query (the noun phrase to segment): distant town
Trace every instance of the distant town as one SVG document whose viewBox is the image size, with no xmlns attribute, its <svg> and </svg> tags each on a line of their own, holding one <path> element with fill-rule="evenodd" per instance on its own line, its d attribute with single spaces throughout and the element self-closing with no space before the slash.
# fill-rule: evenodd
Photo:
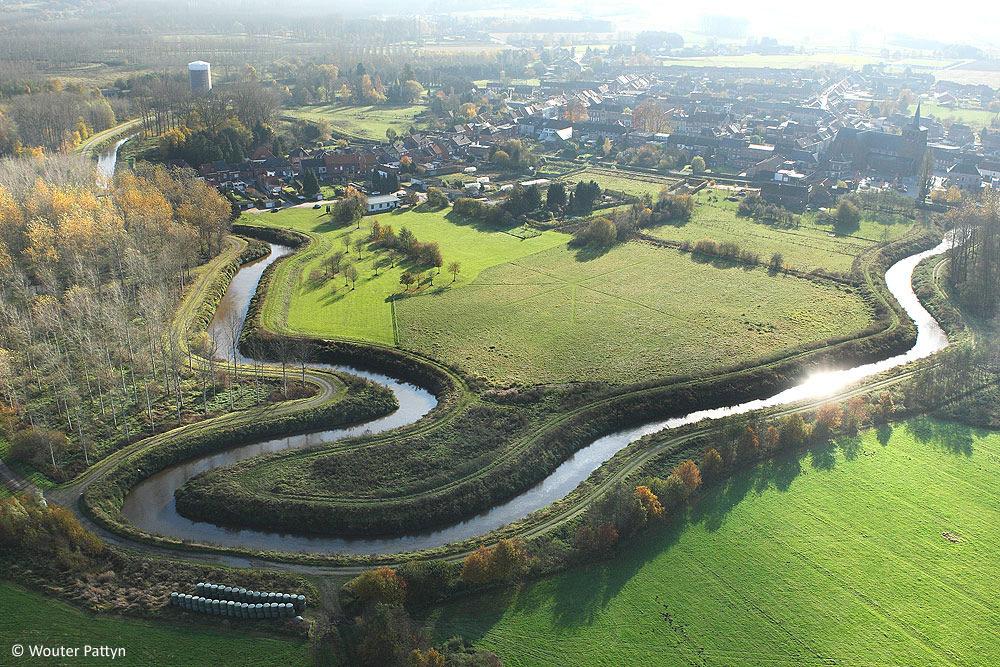
<svg viewBox="0 0 1000 667">
<path fill-rule="evenodd" d="M 244 160 L 189 164 L 179 159 L 175 165 L 194 168 L 238 207 L 271 209 L 329 197 L 338 190 L 320 191 L 303 183 L 311 177 L 321 186 L 356 184 L 369 195 L 368 213 L 377 213 L 420 199 L 411 193 L 438 186 L 453 200 L 469 196 L 493 201 L 514 185 L 547 185 L 551 176 L 585 165 L 639 170 L 682 179 L 689 187 L 708 180 L 741 185 L 759 192 L 763 200 L 796 212 L 830 206 L 839 194 L 869 191 L 894 192 L 924 205 L 952 205 L 987 188 L 1000 188 L 1000 129 L 997 119 L 979 124 L 954 120 L 948 108 L 997 108 L 997 92 L 990 87 L 936 81 L 932 75 L 882 72 L 877 66 L 823 77 L 809 71 L 741 68 L 625 67 L 616 76 L 595 80 L 579 78 L 590 63 L 584 57 L 555 56 L 536 82 L 481 81 L 471 93 L 479 102 L 472 109 L 436 114 L 430 108 L 414 117 L 408 132 L 361 139 L 333 132 L 330 140 L 319 140 L 282 151 L 263 145 Z M 527 141 L 537 161 L 514 178 L 496 156 L 511 141 Z M 208 62 L 191 62 L 191 91 L 202 95 L 212 89 Z"/>
</svg>

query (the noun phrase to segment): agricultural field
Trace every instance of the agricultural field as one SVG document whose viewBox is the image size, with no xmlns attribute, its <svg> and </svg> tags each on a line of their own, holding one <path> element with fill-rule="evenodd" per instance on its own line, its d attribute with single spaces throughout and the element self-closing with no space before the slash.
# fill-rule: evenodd
<svg viewBox="0 0 1000 667">
<path fill-rule="evenodd" d="M 581 567 L 516 591 L 452 603 L 428 615 L 438 639 L 460 633 L 499 655 L 506 665 L 568 664 L 579 665 L 659 664 L 666 665 L 993 665 L 1000 663 L 1000 644 L 995 636 L 1000 616 L 994 593 L 1000 572 L 1000 511 L 997 503 L 1000 432 L 977 431 L 957 424 L 919 419 L 853 437 L 741 473 L 721 487 L 706 490 L 699 502 L 671 526 L 650 533 L 620 551 L 607 563 Z"/>
<path fill-rule="evenodd" d="M 945 106 L 930 102 L 921 102 L 921 115 L 930 116 L 938 120 L 950 119 L 970 125 L 975 132 L 984 127 L 989 127 L 992 120 L 998 117 L 998 112 L 994 112 L 984 109 L 973 109 Z"/>
<path fill-rule="evenodd" d="M 765 260 L 777 251 L 783 254 L 786 265 L 796 269 L 808 271 L 816 269 L 838 272 L 850 271 L 853 260 L 861 252 L 881 242 L 900 238 L 910 229 L 911 222 L 890 220 L 882 222 L 865 217 L 856 231 L 846 236 L 836 235 L 830 226 L 816 224 L 814 214 L 801 215 L 801 226 L 795 229 L 785 229 L 736 216 L 738 202 L 726 201 L 731 191 L 707 188 L 695 195 L 696 207 L 693 217 L 686 223 L 666 224 L 647 230 L 652 235 L 666 240 L 695 242 L 701 239 L 712 239 L 720 242 L 733 241 L 745 249 L 760 253 Z"/>
<path fill-rule="evenodd" d="M 332 226 L 323 211 L 306 208 L 292 208 L 278 213 L 243 217 L 242 222 L 290 228 L 313 235 L 317 242 L 312 249 L 280 264 L 265 308 L 264 319 L 272 325 L 302 333 L 349 338 L 392 344 L 396 342 L 393 317 L 394 298 L 404 291 L 399 279 L 407 265 L 389 266 L 387 254 L 366 249 L 360 257 L 352 246 L 348 256 L 358 270 L 359 278 L 353 290 L 346 286 L 343 276 L 317 285 L 308 278 L 313 271 L 321 269 L 323 258 L 344 249 L 344 242 L 368 237 L 373 217 L 364 217 L 360 228 Z M 445 264 L 460 261 L 461 271 L 455 280 L 444 270 L 434 277 L 434 283 L 412 288 L 411 292 L 439 294 L 456 291 L 475 280 L 481 270 L 567 243 L 568 235 L 552 231 L 530 235 L 491 230 L 466 222 L 448 211 L 426 212 L 407 211 L 377 216 L 380 224 L 393 226 L 397 232 L 403 227 L 409 228 L 420 241 L 437 241 L 440 245 Z M 375 276 L 375 263 L 380 269 Z"/>
<path fill-rule="evenodd" d="M 205 627 L 167 625 L 162 622 L 127 620 L 111 616 L 95 616 L 45 596 L 19 588 L 6 582 L 0 582 L 0 607 L 5 611 L 0 626 L 0 641 L 6 661 L 14 644 L 29 646 L 33 644 L 56 647 L 108 646 L 114 648 L 124 648 L 125 652 L 112 662 L 116 665 L 183 665 L 234 664 L 253 666 L 311 664 L 306 642 L 256 636 L 249 641 L 244 633 L 226 632 Z M 39 663 L 42 659 L 25 657 L 21 660 L 27 664 Z M 51 663 L 88 662 L 82 657 Z M 110 659 L 91 658 L 111 663 Z"/>
<path fill-rule="evenodd" d="M 360 106 L 331 104 L 307 106 L 285 111 L 285 115 L 292 118 L 310 121 L 327 121 L 335 133 L 353 138 L 385 141 L 386 131 L 391 128 L 399 134 L 405 134 L 411 126 L 418 125 L 417 117 L 427 109 L 423 104 L 404 107 Z"/>
<path fill-rule="evenodd" d="M 765 270 L 733 266 L 723 262 L 704 263 L 680 252 L 633 241 L 596 256 L 561 245 L 487 270 L 462 289 L 442 289 L 399 300 L 396 309 L 400 345 L 454 364 L 478 376 L 497 382 L 530 383 L 587 380 L 629 383 L 655 377 L 709 373 L 805 343 L 864 329 L 871 322 L 868 308 L 856 294 L 787 275 L 770 276 Z"/>
<path fill-rule="evenodd" d="M 922 58 L 905 59 L 887 62 L 884 58 L 873 55 L 841 53 L 825 53 L 774 55 L 756 54 L 678 58 L 666 58 L 661 60 L 662 64 L 692 67 L 737 67 L 791 69 L 805 69 L 827 65 L 856 68 L 860 69 L 863 65 L 884 63 L 894 67 L 902 68 L 907 66 L 917 68 L 947 67 L 953 64 L 955 60 L 937 60 Z"/>
<path fill-rule="evenodd" d="M 589 168 L 582 171 L 569 174 L 564 179 L 568 185 L 583 181 L 595 181 L 601 188 L 637 196 L 650 195 L 655 199 L 662 189 L 676 183 L 677 179 L 651 174 L 644 174 L 633 172 L 616 173 L 615 170 Z"/>
</svg>

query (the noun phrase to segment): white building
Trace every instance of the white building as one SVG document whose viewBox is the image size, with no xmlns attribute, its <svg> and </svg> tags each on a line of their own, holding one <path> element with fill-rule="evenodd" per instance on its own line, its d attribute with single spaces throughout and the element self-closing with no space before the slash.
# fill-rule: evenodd
<svg viewBox="0 0 1000 667">
<path fill-rule="evenodd" d="M 386 195 L 370 196 L 367 199 L 367 213 L 371 214 L 391 211 L 399 206 L 399 197 L 394 193 Z"/>
<path fill-rule="evenodd" d="M 195 61 L 188 64 L 190 84 L 192 93 L 197 94 L 202 94 L 207 93 L 212 89 L 212 85 L 210 63 L 203 61 Z"/>
</svg>

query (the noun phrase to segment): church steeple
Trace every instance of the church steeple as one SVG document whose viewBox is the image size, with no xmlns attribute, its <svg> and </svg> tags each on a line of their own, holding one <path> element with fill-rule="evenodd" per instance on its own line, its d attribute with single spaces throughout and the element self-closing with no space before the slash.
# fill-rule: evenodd
<svg viewBox="0 0 1000 667">
<path fill-rule="evenodd" d="M 919 131 L 921 128 L 921 102 L 918 100 L 913 121 L 913 125 L 914 129 Z"/>
</svg>

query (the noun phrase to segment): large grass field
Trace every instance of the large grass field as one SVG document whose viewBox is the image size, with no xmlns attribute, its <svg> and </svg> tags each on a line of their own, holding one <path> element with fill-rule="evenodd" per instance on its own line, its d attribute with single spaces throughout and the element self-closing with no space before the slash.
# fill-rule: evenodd
<svg viewBox="0 0 1000 667">
<path fill-rule="evenodd" d="M 569 186 L 581 181 L 594 181 L 604 189 L 625 193 L 637 196 L 648 194 L 655 199 L 663 188 L 675 183 L 677 179 L 650 174 L 639 174 L 632 172 L 617 173 L 613 170 L 588 168 L 580 172 L 572 173 L 564 179 Z"/>
<path fill-rule="evenodd" d="M 351 338 L 398 345 L 450 363 L 490 382 L 544 383 L 583 379 L 627 383 L 649 378 L 707 373 L 807 343 L 864 329 L 870 322 L 870 311 L 856 294 L 799 278 L 718 262 L 700 262 L 685 253 L 633 242 L 597 255 L 567 247 L 568 236 L 552 230 L 526 239 L 507 232 L 484 229 L 444 212 L 408 212 L 378 216 L 380 223 L 410 228 L 421 241 L 439 241 L 446 265 L 456 259 L 463 266 L 456 282 L 445 271 L 418 289 L 404 290 L 399 281 L 405 266 L 389 267 L 386 253 L 365 249 L 361 255 L 352 247 L 349 255 L 361 276 L 352 291 L 343 277 L 315 280 L 311 276 L 322 273 L 323 259 L 344 248 L 343 240 L 367 238 L 372 218 L 364 218 L 360 229 L 332 226 L 321 211 L 300 207 L 279 213 L 244 216 L 247 222 L 288 227 L 312 234 L 314 246 L 279 266 L 263 312 L 266 325 L 318 336 Z"/>
<path fill-rule="evenodd" d="M 668 240 L 693 242 L 707 238 L 721 242 L 734 241 L 742 247 L 759 253 L 766 261 L 775 251 L 783 254 L 786 265 L 802 270 L 822 269 L 847 273 L 858 254 L 880 242 L 899 238 L 909 230 L 910 223 L 904 221 L 887 224 L 870 219 L 864 219 L 857 230 L 846 236 L 835 235 L 831 226 L 816 224 L 814 214 L 801 215 L 801 226 L 794 229 L 785 229 L 736 216 L 737 202 L 726 201 L 729 191 L 706 188 L 696 194 L 696 210 L 690 221 L 684 224 L 666 224 L 649 230 L 652 235 Z"/>
<path fill-rule="evenodd" d="M 723 487 L 710 489 L 685 519 L 626 546 L 608 563 L 580 568 L 526 587 L 520 593 L 461 601 L 433 612 L 431 620 L 440 639 L 460 632 L 501 657 L 505 665 L 859 665 L 1000 665 L 1000 606 L 996 597 L 1000 543 L 1000 433 L 976 432 L 962 426 L 921 420 L 848 440 L 741 474 Z"/>
<path fill-rule="evenodd" d="M 384 140 L 387 129 L 391 128 L 399 134 L 405 134 L 410 127 L 419 124 L 415 118 L 427 108 L 423 105 L 416 105 L 405 107 L 356 106 L 336 104 L 306 106 L 286 111 L 286 115 L 304 120 L 329 122 L 335 133 L 362 139 Z"/>
<path fill-rule="evenodd" d="M 244 222 L 292 228 L 313 235 L 316 240 L 312 250 L 281 264 L 275 282 L 275 292 L 267 298 L 264 321 L 302 333 L 358 339 L 395 344 L 392 298 L 404 290 L 399 280 L 406 266 L 389 267 L 386 253 L 366 250 L 360 258 L 352 247 L 349 256 L 358 270 L 359 278 L 353 290 L 346 288 L 342 277 L 316 285 L 309 281 L 310 273 L 321 266 L 323 259 L 336 251 L 344 251 L 344 238 L 360 239 L 368 237 L 373 217 L 363 218 L 361 229 L 332 226 L 321 211 L 308 208 L 292 208 L 279 213 L 244 217 Z M 452 261 L 460 262 L 462 269 L 456 281 L 445 271 L 435 277 L 435 285 L 422 285 L 422 291 L 454 292 L 475 280 L 481 270 L 566 243 L 568 236 L 551 230 L 527 239 L 500 231 L 485 230 L 463 221 L 448 211 L 428 212 L 408 212 L 377 216 L 380 224 L 393 226 L 397 232 L 403 227 L 409 228 L 420 241 L 438 241 L 446 265 Z M 378 277 L 373 273 L 376 261 L 381 265 Z"/>
<path fill-rule="evenodd" d="M 921 114 L 925 116 L 931 116 L 939 120 L 952 119 L 970 125 L 975 132 L 984 127 L 989 127 L 992 120 L 998 117 L 998 113 L 983 109 L 972 109 L 957 107 L 942 106 L 931 102 L 921 102 Z"/>
<path fill-rule="evenodd" d="M 860 330 L 870 323 L 870 312 L 857 295 L 786 275 L 771 276 L 764 270 L 701 262 L 679 251 L 631 241 L 597 257 L 561 245 L 487 270 L 467 287 L 428 292 L 397 301 L 397 320 L 401 345 L 444 360 L 487 379 L 525 383 L 594 380 L 628 383 L 655 377 L 706 373 L 808 342 Z"/>
<path fill-rule="evenodd" d="M 36 593 L 24 590 L 5 582 L 0 582 L 0 664 L 64 664 L 91 663 L 144 666 L 155 665 L 237 665 L 241 666 L 310 665 L 307 643 L 215 630 L 217 619 L 205 619 L 204 627 L 171 625 L 163 622 L 128 620 L 111 616 L 96 616 Z M 59 660 L 25 657 L 14 659 L 11 653 L 13 645 L 81 648 L 80 658 Z M 83 647 L 89 645 L 126 649 L 124 655 L 112 661 L 108 658 L 83 658 Z"/>
</svg>

